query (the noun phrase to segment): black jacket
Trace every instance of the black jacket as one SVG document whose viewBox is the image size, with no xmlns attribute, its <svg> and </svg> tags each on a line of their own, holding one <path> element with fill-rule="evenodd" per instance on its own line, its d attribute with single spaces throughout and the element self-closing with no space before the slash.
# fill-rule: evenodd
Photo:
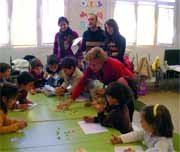
<svg viewBox="0 0 180 152">
<path fill-rule="evenodd" d="M 107 127 L 111 127 L 116 129 L 120 131 L 120 132 L 124 134 L 125 133 L 127 133 L 133 130 L 132 127 L 132 125 L 130 120 L 129 111 L 127 105 L 114 105 L 116 106 L 111 106 L 108 110 L 107 114 L 105 114 L 105 112 L 100 113 L 99 112 L 97 117 L 95 117 L 95 122 L 99 122 L 102 125 Z"/>
</svg>

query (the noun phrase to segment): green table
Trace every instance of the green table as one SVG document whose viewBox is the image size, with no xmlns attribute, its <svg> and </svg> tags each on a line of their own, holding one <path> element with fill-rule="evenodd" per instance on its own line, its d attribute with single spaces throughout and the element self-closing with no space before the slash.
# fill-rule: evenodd
<svg viewBox="0 0 180 152">
<path fill-rule="evenodd" d="M 53 97 L 49 98 L 41 94 L 33 96 L 29 96 L 32 100 L 38 103 L 39 105 L 28 111 L 20 112 L 10 112 L 9 115 L 16 118 L 28 120 L 28 127 L 21 132 L 12 133 L 3 135 L 0 135 L 0 151 L 15 152 L 45 152 L 43 151 L 52 152 L 76 152 L 80 148 L 84 149 L 88 152 L 114 152 L 114 146 L 110 142 L 110 138 L 112 134 L 120 135 L 118 131 L 109 127 L 107 132 L 96 134 L 85 135 L 78 124 L 78 121 L 80 121 L 83 115 L 97 115 L 93 108 L 88 107 L 88 108 L 84 107 L 84 102 L 77 102 L 73 104 L 69 111 L 55 112 L 55 105 L 59 102 L 57 98 Z M 62 103 L 65 97 L 60 99 Z"/>
</svg>

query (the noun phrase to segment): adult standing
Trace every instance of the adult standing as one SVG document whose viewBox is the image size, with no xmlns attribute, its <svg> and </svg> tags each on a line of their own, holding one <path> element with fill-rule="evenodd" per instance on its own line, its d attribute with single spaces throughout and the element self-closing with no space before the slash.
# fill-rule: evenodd
<svg viewBox="0 0 180 152">
<path fill-rule="evenodd" d="M 114 19 L 110 19 L 105 22 L 105 26 L 106 42 L 105 40 L 106 47 L 106 51 L 107 51 L 109 56 L 116 58 L 121 61 L 123 62 L 123 59 L 126 47 L 126 39 L 120 34 L 118 25 Z"/>
<path fill-rule="evenodd" d="M 83 33 L 83 37 L 82 41 L 81 50 L 82 52 L 86 52 L 86 53 L 92 48 L 97 46 L 99 47 L 103 47 L 104 45 L 105 38 L 105 34 L 104 30 L 103 30 L 99 27 L 98 26 L 98 19 L 97 15 L 93 14 L 90 14 L 88 18 L 88 29 Z"/>
<path fill-rule="evenodd" d="M 74 55 L 71 49 L 71 46 L 73 42 L 73 40 L 77 38 L 78 36 L 77 32 L 73 31 L 69 26 L 69 22 L 67 18 L 65 17 L 60 17 L 58 20 L 58 25 L 60 28 L 59 32 L 56 33 L 54 42 L 53 55 L 54 53 L 57 57 L 59 61 L 65 57 L 68 56 L 73 56 L 77 58 L 80 56 L 79 52 Z"/>
</svg>

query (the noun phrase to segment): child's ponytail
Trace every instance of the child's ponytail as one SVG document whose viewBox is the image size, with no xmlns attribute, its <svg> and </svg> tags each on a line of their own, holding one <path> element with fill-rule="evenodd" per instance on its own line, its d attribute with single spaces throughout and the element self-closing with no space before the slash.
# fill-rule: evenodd
<svg viewBox="0 0 180 152">
<path fill-rule="evenodd" d="M 163 137 L 167 137 L 168 138 L 173 136 L 173 129 L 174 129 L 170 113 L 168 109 L 163 105 L 155 104 L 157 105 L 151 105 L 143 107 L 143 109 L 141 111 L 145 120 L 149 125 L 153 127 L 154 131 L 153 134 L 157 136 Z"/>
</svg>

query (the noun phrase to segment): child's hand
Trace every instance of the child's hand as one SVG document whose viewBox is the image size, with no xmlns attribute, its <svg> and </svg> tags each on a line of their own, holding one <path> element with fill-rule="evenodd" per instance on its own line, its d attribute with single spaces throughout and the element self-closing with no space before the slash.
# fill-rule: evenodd
<svg viewBox="0 0 180 152">
<path fill-rule="evenodd" d="M 96 109 L 96 110 L 99 114 L 100 113 L 104 111 L 105 107 L 105 105 L 100 104 L 96 104 L 92 106 Z"/>
<path fill-rule="evenodd" d="M 67 110 L 69 106 L 68 103 L 64 102 L 66 103 L 61 103 L 57 105 L 56 106 L 56 110 L 55 111 Z"/>
<path fill-rule="evenodd" d="M 133 150 L 130 148 L 127 149 L 123 151 L 126 152 L 135 152 L 135 150 Z"/>
<path fill-rule="evenodd" d="M 88 123 L 93 123 L 94 121 L 94 117 L 86 116 L 85 117 L 84 115 L 83 120 Z"/>
<path fill-rule="evenodd" d="M 37 93 L 35 89 L 31 89 L 30 92 L 33 96 L 34 95 Z"/>
<path fill-rule="evenodd" d="M 55 91 L 56 95 L 63 95 L 65 92 L 65 88 L 61 87 L 57 87 L 56 89 L 55 87 Z"/>
<path fill-rule="evenodd" d="M 68 99 L 67 101 L 63 103 L 59 103 L 56 107 L 56 111 L 65 110 L 63 109 L 68 109 L 69 107 L 74 101 L 73 99 Z"/>
<path fill-rule="evenodd" d="M 95 100 L 92 101 L 92 106 L 94 106 L 98 104 L 99 103 Z"/>
<path fill-rule="evenodd" d="M 111 141 L 113 145 L 114 144 L 122 143 L 122 141 L 119 137 L 118 139 L 118 136 L 112 135 Z"/>
<path fill-rule="evenodd" d="M 19 129 L 23 129 L 23 128 L 27 127 L 27 122 L 23 121 L 19 121 L 17 122 L 18 124 Z"/>
</svg>

